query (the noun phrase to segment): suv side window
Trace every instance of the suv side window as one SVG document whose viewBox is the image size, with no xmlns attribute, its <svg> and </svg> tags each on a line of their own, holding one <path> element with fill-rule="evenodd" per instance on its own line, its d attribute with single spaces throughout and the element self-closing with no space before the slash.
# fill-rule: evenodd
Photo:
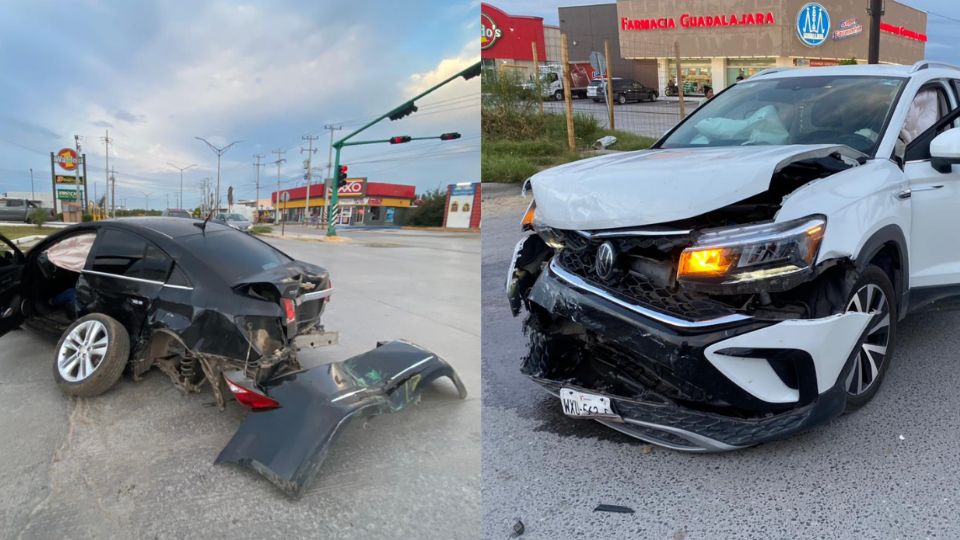
<svg viewBox="0 0 960 540">
<path fill-rule="evenodd" d="M 8 199 L 6 203 L 7 208 L 8 207 L 22 207 L 25 205 L 24 204 L 23 200 L 17 199 Z"/>
<path fill-rule="evenodd" d="M 101 232 L 101 236 L 94 247 L 91 270 L 134 278 L 156 281 L 164 281 L 169 273 L 172 263 L 171 259 L 158 248 L 148 241 L 137 235 L 129 232 L 112 229 L 106 229 Z"/>
<path fill-rule="evenodd" d="M 904 154 L 905 161 L 913 161 L 930 159 L 929 144 L 935 136 L 945 130 L 950 128 L 950 123 L 942 120 L 951 113 L 950 101 L 945 88 L 940 83 L 933 83 L 923 87 L 914 98 L 906 120 L 900 134 L 900 141 L 906 142 L 906 148 Z"/>
</svg>

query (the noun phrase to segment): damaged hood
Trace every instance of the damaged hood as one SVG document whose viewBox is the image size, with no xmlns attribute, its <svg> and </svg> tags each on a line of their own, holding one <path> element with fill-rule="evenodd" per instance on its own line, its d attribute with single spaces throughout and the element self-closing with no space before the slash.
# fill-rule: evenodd
<svg viewBox="0 0 960 540">
<path fill-rule="evenodd" d="M 761 193 L 767 189 L 775 172 L 793 161 L 826 156 L 839 150 L 848 155 L 860 154 L 844 145 L 792 145 L 754 146 L 663 149 L 614 154 L 579 161 L 549 169 L 535 175 L 530 179 L 537 206 L 537 221 L 553 228 L 572 230 L 591 230 L 642 226 L 669 222 L 694 217 Z"/>
</svg>

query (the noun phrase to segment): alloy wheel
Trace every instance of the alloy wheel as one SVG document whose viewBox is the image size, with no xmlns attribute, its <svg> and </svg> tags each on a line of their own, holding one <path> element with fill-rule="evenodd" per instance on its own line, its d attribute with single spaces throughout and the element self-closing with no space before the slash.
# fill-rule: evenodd
<svg viewBox="0 0 960 540">
<path fill-rule="evenodd" d="M 847 306 L 846 312 L 861 312 L 874 314 L 867 335 L 858 352 L 852 369 L 846 380 L 846 386 L 849 394 L 855 396 L 865 393 L 876 383 L 883 364 L 886 358 L 890 337 L 890 304 L 883 291 L 877 284 L 866 284 L 858 290 L 851 298 Z"/>
<path fill-rule="evenodd" d="M 109 343 L 109 339 L 106 328 L 102 323 L 96 320 L 89 320 L 72 328 L 58 351 L 57 368 L 60 375 L 67 382 L 79 382 L 85 380 L 99 367 L 107 353 Z"/>
</svg>

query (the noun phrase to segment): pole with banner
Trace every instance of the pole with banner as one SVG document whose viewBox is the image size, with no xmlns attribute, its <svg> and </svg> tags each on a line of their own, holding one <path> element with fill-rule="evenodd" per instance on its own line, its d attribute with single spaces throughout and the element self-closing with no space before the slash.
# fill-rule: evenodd
<svg viewBox="0 0 960 540">
<path fill-rule="evenodd" d="M 58 212 L 57 209 L 57 187 L 56 182 L 54 153 L 50 151 L 51 178 L 52 186 L 52 201 L 54 213 L 55 217 Z"/>
</svg>

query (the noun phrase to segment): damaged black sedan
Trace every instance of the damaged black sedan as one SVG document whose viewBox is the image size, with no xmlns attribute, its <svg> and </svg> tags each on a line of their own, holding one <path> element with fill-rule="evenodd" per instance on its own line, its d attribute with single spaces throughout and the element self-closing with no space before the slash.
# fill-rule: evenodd
<svg viewBox="0 0 960 540">
<path fill-rule="evenodd" d="M 294 259 L 260 239 L 215 222 L 169 218 L 132 218 L 74 225 L 49 236 L 26 253 L 0 235 L 0 336 L 30 320 L 34 326 L 61 334 L 52 364 L 53 378 L 65 394 L 87 398 L 107 392 L 126 371 L 135 381 L 156 366 L 181 390 L 195 393 L 209 386 L 218 406 L 223 410 L 228 395 L 252 411 L 217 461 L 242 464 L 258 471 L 290 495 L 298 495 L 317 470 L 330 443 L 345 420 L 355 415 L 396 411 L 416 399 L 425 384 L 438 377 L 450 377 L 462 395 L 466 394 L 455 372 L 439 357 L 405 341 L 385 343 L 365 354 L 305 371 L 298 362 L 298 350 L 336 343 L 337 333 L 326 331 L 320 321 L 334 290 L 326 269 Z"/>
</svg>

